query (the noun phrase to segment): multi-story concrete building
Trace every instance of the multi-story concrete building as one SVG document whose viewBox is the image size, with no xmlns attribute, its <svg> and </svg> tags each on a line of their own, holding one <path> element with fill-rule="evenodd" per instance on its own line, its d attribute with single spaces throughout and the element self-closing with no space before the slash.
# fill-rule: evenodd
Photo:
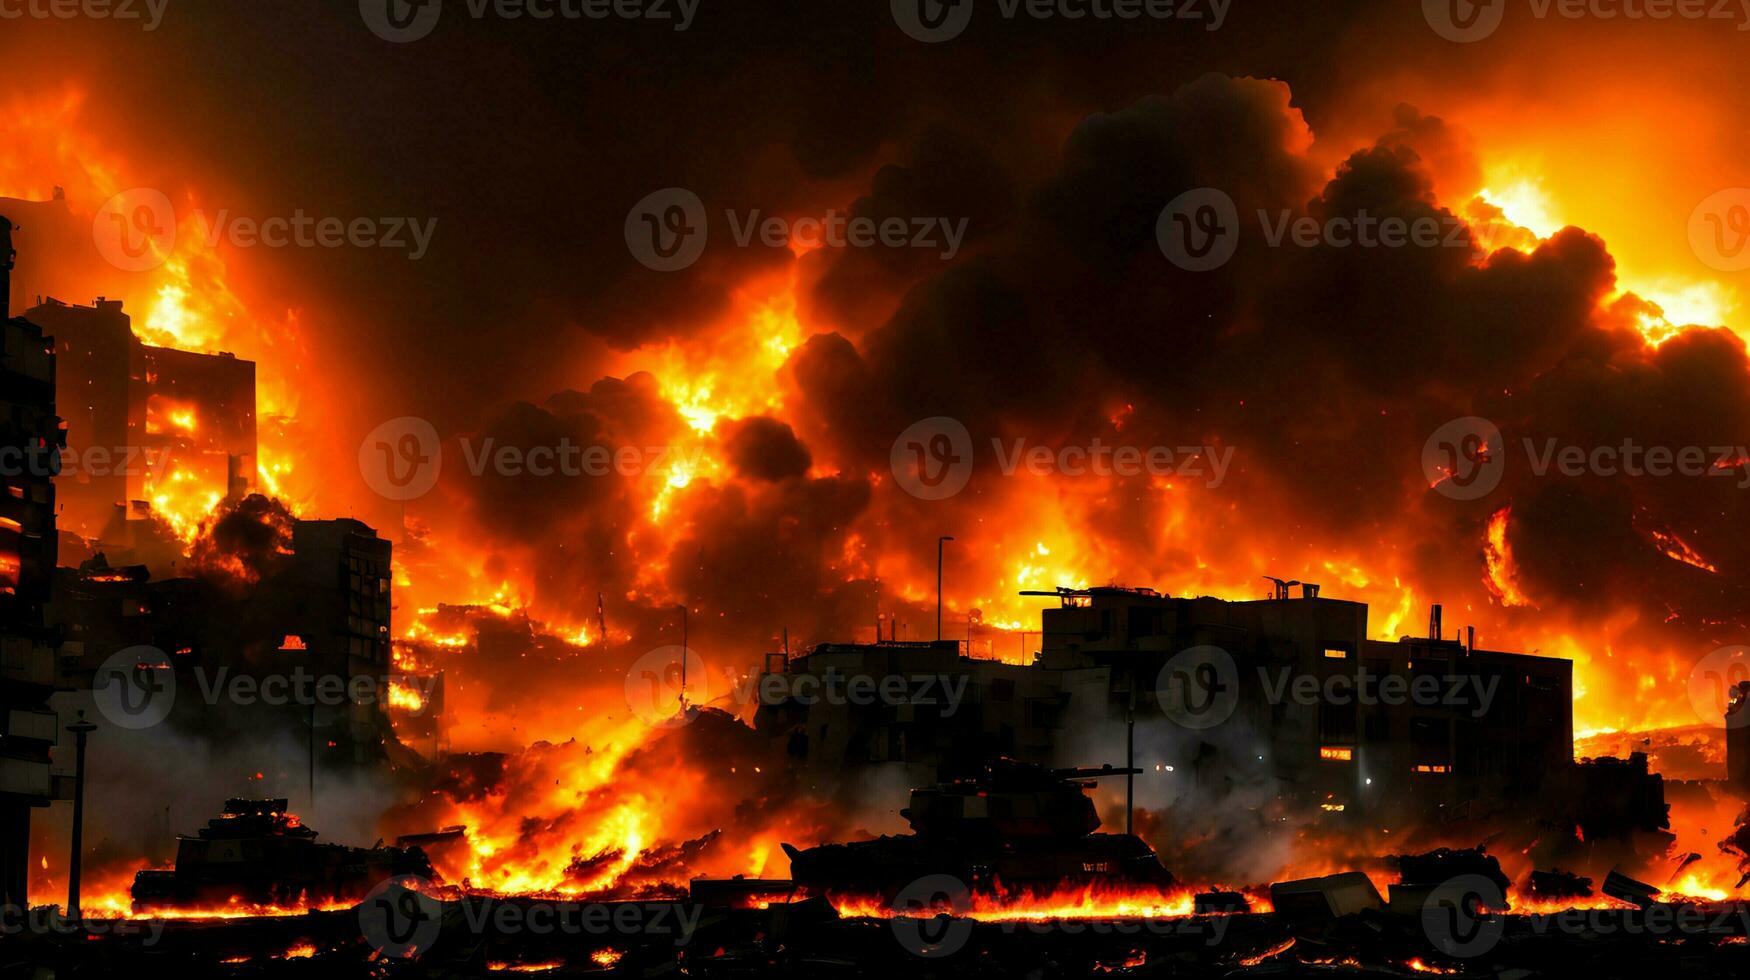
<svg viewBox="0 0 1750 980">
<path fill-rule="evenodd" d="M 59 570 L 50 619 L 64 633 L 62 681 L 69 688 L 90 689 L 97 671 L 117 652 L 139 644 L 163 650 L 176 672 L 178 690 L 198 692 L 218 677 L 334 678 L 346 686 L 346 696 L 321 697 L 318 704 L 210 703 L 198 697 L 176 697 L 170 723 L 195 732 L 288 733 L 300 741 L 308 738 L 322 763 L 340 766 L 380 761 L 391 730 L 387 714 L 392 544 L 357 520 L 291 521 L 289 553 L 276 557 L 257 583 L 242 585 L 224 576 L 152 579 L 145 565 L 113 566 L 99 559 Z"/>
<path fill-rule="evenodd" d="M 825 771 L 896 764 L 914 784 L 960 774 L 999 754 L 1054 765 L 1133 762 L 1185 792 L 1218 799 L 1248 787 L 1288 807 L 1338 824 L 1465 816 L 1553 796 L 1573 770 L 1570 661 L 1485 650 L 1439 633 L 1390 641 L 1371 639 L 1366 604 L 1322 597 L 1313 585 L 1292 598 L 1284 586 L 1272 598 L 1250 601 L 1165 596 L 1148 589 L 1104 588 L 1058 591 L 1059 606 L 1042 611 L 1042 652 L 1027 666 L 963 658 L 954 642 L 826 645 L 789 660 L 775 655 L 769 662 L 756 724 L 789 740 L 794 756 Z M 858 675 L 877 683 L 887 677 L 940 677 L 933 697 L 893 699 L 818 696 Z M 964 689 L 952 705 L 943 698 L 954 684 Z"/>
<path fill-rule="evenodd" d="M 208 354 L 155 346 L 140 341 L 120 300 L 99 297 L 92 306 L 68 305 L 51 298 L 29 310 L 25 317 L 54 334 L 57 355 L 55 368 L 62 413 L 68 422 L 70 457 L 77 465 L 61 478 L 62 527 L 92 541 L 121 545 L 128 540 L 126 521 L 144 518 L 160 494 L 193 495 L 209 505 L 225 498 L 239 498 L 256 483 L 255 363 L 224 353 Z"/>
<path fill-rule="evenodd" d="M 54 479 L 65 430 L 56 414 L 54 342 L 36 324 L 10 316 L 11 223 L 0 217 L 0 713 L 0 888 L 0 904 L 21 908 L 27 904 L 30 810 L 47 805 L 55 796 L 49 751 L 57 740 L 59 722 L 46 703 L 56 684 L 55 639 L 43 620 L 57 556 Z"/>
<path fill-rule="evenodd" d="M 300 646 L 313 671 L 330 676 L 384 679 L 391 673 L 390 625 L 392 544 L 359 520 L 345 519 L 294 522 L 291 564 L 277 581 L 269 584 L 270 591 L 299 597 L 286 622 L 294 624 L 281 648 Z M 344 735 L 339 741 L 350 748 L 355 763 L 379 759 L 385 739 L 392 737 L 387 716 L 387 686 L 369 700 L 349 702 L 335 725 Z"/>
</svg>

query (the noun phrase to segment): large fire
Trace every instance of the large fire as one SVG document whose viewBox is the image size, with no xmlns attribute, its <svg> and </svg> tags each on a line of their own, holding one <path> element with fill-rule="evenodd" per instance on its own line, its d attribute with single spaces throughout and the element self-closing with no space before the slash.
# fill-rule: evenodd
<svg viewBox="0 0 1750 980">
<path fill-rule="evenodd" d="M 720 318 L 675 339 L 605 356 L 578 373 L 581 388 L 601 375 L 616 378 L 579 417 L 615 400 L 657 408 L 594 434 L 623 445 L 663 447 L 660 455 L 613 484 L 613 499 L 570 501 L 554 512 L 605 558 L 570 581 L 542 569 L 534 538 L 490 540 L 469 522 L 483 520 L 443 487 L 382 532 L 396 539 L 396 657 L 402 667 L 444 670 L 449 747 L 506 754 L 490 784 L 457 771 L 445 789 L 396 815 L 404 827 L 464 825 L 463 846 L 436 861 L 447 882 L 483 892 L 574 896 L 666 894 L 698 874 L 785 875 L 780 841 L 814 842 L 859 827 L 804 808 L 785 811 L 786 789 L 756 754 L 689 752 L 683 734 L 626 706 L 622 671 L 632 652 L 679 640 L 673 609 L 683 604 L 704 642 L 722 644 L 690 700 L 703 704 L 751 671 L 761 650 L 732 648 L 727 641 L 797 627 L 797 646 L 883 622 L 899 638 L 927 638 L 936 556 L 893 544 L 916 517 L 890 474 L 815 450 L 772 479 L 758 475 L 743 456 L 758 416 L 804 438 L 833 422 L 807 416 L 796 375 L 798 350 L 835 330 L 806 300 L 824 257 L 796 249 L 787 265 L 736 285 Z M 1501 505 L 1472 534 L 1474 563 L 1435 571 L 1403 544 L 1400 529 L 1374 523 L 1331 535 L 1185 479 L 1020 474 L 982 489 L 977 515 L 952 518 L 943 631 L 980 655 L 1024 660 L 1040 604 L 1018 592 L 1125 580 L 1187 594 L 1256 598 L 1262 571 L 1294 570 L 1372 608 L 1375 635 L 1388 640 L 1418 628 L 1419 611 L 1438 601 L 1498 647 L 1574 658 L 1576 732 L 1634 731 L 1694 723 L 1680 683 L 1652 690 L 1640 678 L 1684 676 L 1683 652 L 1648 644 L 1637 616 L 1565 620 L 1528 587 L 1516 563 L 1514 508 Z M 125 297 L 142 340 L 186 350 L 234 350 L 260 364 L 260 452 L 257 487 L 302 514 L 350 511 L 321 472 L 351 465 L 349 451 L 318 448 L 296 435 L 298 410 L 326 394 L 303 365 L 302 331 L 321 329 L 322 311 L 247 289 L 261 260 L 211 246 L 195 189 L 180 191 L 191 211 L 174 255 L 146 277 L 56 284 L 72 300 L 102 293 Z M 822 548 L 834 584 L 872 583 L 874 617 L 803 626 L 759 619 L 764 590 L 750 585 L 746 605 L 705 605 L 693 587 L 705 561 L 704 526 L 762 513 L 799 553 Z M 16 99 L 7 108 L 16 125 L 0 158 L 0 194 L 42 198 L 58 183 L 75 213 L 88 214 L 142 179 L 82 121 L 82 96 Z M 1446 188 L 1444 201 L 1505 252 L 1537 257 L 1567 222 L 1595 214 L 1552 190 L 1594 162 L 1572 163 L 1522 146 L 1519 157 L 1487 162 L 1473 186 Z M 1626 315 L 1652 348 L 1688 323 L 1718 324 L 1737 308 L 1732 292 L 1715 281 L 1689 280 L 1642 256 L 1595 313 L 1602 322 Z M 1717 846 L 1738 814 L 1690 802 L 1674 807 L 1675 854 L 1699 853 L 1668 886 L 1671 892 L 1716 900 L 1740 894 L 1736 861 Z M 973 914 L 994 919 L 1190 914 L 1190 890 L 1168 894 L 1048 894 L 984 901 Z M 197 557 L 226 490 L 209 476 L 172 466 L 149 489 L 152 508 Z M 867 480 L 875 502 L 849 526 L 812 527 L 787 489 L 807 479 L 826 496 L 837 478 Z M 522 632 L 548 683 L 516 691 L 483 637 L 508 628 Z M 1704 573 L 1717 573 L 1708 542 L 1651 530 L 1660 553 Z M 130 866 L 87 884 L 87 908 L 126 915 Z M 193 432 L 206 422 L 187 405 L 150 405 L 153 431 Z M 1138 420 L 1137 406 L 1120 399 L 1105 408 L 1098 435 L 1117 443 Z M 414 715 L 426 707 L 421 693 L 403 686 L 390 694 L 394 711 Z M 1327 859 L 1297 855 L 1280 873 L 1310 873 Z M 1227 443 L 1221 431 L 1182 434 L 1216 451 Z M 886 914 L 872 902 L 840 901 L 846 914 Z M 1429 492 L 1412 465 L 1406 468 L 1405 496 Z M 1474 265 L 1511 260 L 1477 250 Z M 259 914 L 267 909 L 223 909 L 206 914 Z M 1101 532 L 1115 523 L 1135 529 L 1125 536 Z"/>
</svg>

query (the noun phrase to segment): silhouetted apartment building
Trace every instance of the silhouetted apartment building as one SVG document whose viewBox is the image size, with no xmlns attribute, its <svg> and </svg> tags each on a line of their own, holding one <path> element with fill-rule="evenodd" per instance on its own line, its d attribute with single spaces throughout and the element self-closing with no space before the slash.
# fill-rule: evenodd
<svg viewBox="0 0 1750 980">
<path fill-rule="evenodd" d="M 352 691 L 289 704 L 207 702 L 199 697 L 177 695 L 169 722 L 210 736 L 288 733 L 300 744 L 308 738 L 324 761 L 336 764 L 369 763 L 381 759 L 389 732 L 385 678 L 391 673 L 389 642 L 392 544 L 357 520 L 293 521 L 290 554 L 280 556 L 258 582 L 244 585 L 223 576 L 153 580 L 144 565 L 111 566 L 102 554 L 76 568 L 60 568 L 50 618 L 64 632 L 62 678 L 67 687 L 91 689 L 96 672 L 117 652 L 139 644 L 165 651 L 177 674 L 177 691 L 202 692 L 222 676 L 334 678 L 330 685 L 358 683 L 368 696 L 355 698 Z"/>
<path fill-rule="evenodd" d="M 391 672 L 390 623 L 392 544 L 360 521 L 344 518 L 331 520 L 294 522 L 292 563 L 271 586 L 262 601 L 270 601 L 274 592 L 297 596 L 294 611 L 287 621 L 296 625 L 282 641 L 282 650 L 301 644 L 312 669 L 326 676 L 384 678 Z M 375 757 L 389 731 L 385 690 L 367 702 L 351 702 L 334 724 L 345 732 L 346 745 L 354 746 L 359 763 Z"/>
<path fill-rule="evenodd" d="M 69 426 L 70 471 L 61 478 L 62 527 L 89 540 L 118 544 L 127 541 L 125 520 L 143 519 L 155 498 L 165 494 L 192 495 L 210 504 L 245 493 L 256 481 L 255 365 L 226 353 L 206 354 L 149 345 L 138 339 L 120 301 L 99 297 L 92 306 L 71 306 L 51 298 L 28 311 L 26 317 L 54 335 L 57 346 L 56 374 L 61 410 Z"/>
<path fill-rule="evenodd" d="M 57 683 L 53 633 L 44 626 L 44 606 L 49 598 L 57 552 L 53 474 L 64 432 L 55 407 L 55 358 L 52 339 L 27 320 L 10 317 L 9 305 L 0 298 L 0 711 L 4 712 L 0 729 L 0 903 L 20 907 L 27 905 L 30 809 L 46 806 L 55 795 L 49 753 L 60 727 L 47 702 Z M 0 297 L 9 296 L 9 274 L 12 267 L 11 223 L 0 217 Z"/>
<path fill-rule="evenodd" d="M 1248 601 L 1166 596 L 1149 589 L 1103 588 L 1058 591 L 1059 606 L 1042 611 L 1042 650 L 1030 666 L 963 658 L 954 642 L 822 645 L 799 657 L 771 657 L 757 724 L 788 739 L 794 756 L 823 768 L 897 763 L 910 779 L 961 775 L 995 754 L 1055 765 L 1125 763 L 1127 754 L 1148 773 L 1139 779 L 1138 804 L 1160 794 L 1221 799 L 1244 788 L 1331 823 L 1474 816 L 1534 799 L 1557 803 L 1564 779 L 1580 779 L 1572 757 L 1571 662 L 1481 649 L 1439 634 L 1388 641 L 1370 639 L 1366 604 L 1319 596 L 1316 585 L 1291 598 L 1284 586 L 1271 598 Z M 966 685 L 957 705 L 946 704 L 940 681 L 920 700 L 813 698 L 831 676 L 871 678 L 941 676 Z M 802 696 L 790 693 L 805 676 Z"/>
</svg>

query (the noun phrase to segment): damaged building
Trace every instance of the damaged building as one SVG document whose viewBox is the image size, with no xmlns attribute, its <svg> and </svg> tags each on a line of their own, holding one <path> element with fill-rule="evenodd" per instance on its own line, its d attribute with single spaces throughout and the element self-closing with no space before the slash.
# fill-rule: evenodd
<svg viewBox="0 0 1750 980">
<path fill-rule="evenodd" d="M 801 657 L 769 656 L 755 724 L 785 741 L 804 768 L 824 775 L 842 768 L 897 766 L 912 784 L 971 771 L 982 760 L 1002 755 L 1051 765 L 1133 762 L 1172 794 L 1223 798 L 1239 787 L 1263 787 L 1286 808 L 1333 826 L 1377 827 L 1412 821 L 1537 819 L 1614 829 L 1618 823 L 1651 830 L 1663 826 L 1662 790 L 1644 764 L 1576 765 L 1572 747 L 1572 663 L 1566 660 L 1487 650 L 1445 634 L 1435 606 L 1428 635 L 1371 640 L 1366 604 L 1323 596 L 1309 584 L 1297 596 L 1282 582 L 1270 598 L 1244 601 L 1162 595 L 1151 588 L 1058 589 L 1058 606 L 1042 610 L 1042 650 L 1026 665 L 968 658 L 955 642 L 821 645 Z M 850 676 L 881 677 L 940 677 L 936 692 L 962 687 L 959 697 L 848 698 L 808 697 Z M 1612 796 L 1625 802 L 1582 814 L 1574 801 Z M 1192 717 L 1187 706 L 1220 708 Z"/>
<path fill-rule="evenodd" d="M 57 554 L 55 468 L 66 431 L 56 413 L 54 340 L 27 319 L 10 317 L 10 275 L 14 258 L 11 221 L 0 217 L 0 710 L 0 888 L 0 906 L 26 906 L 31 812 L 59 796 L 50 767 L 50 751 L 58 739 L 59 721 L 47 703 L 56 686 L 54 632 L 46 626 L 44 611 L 49 598 Z"/>
<path fill-rule="evenodd" d="M 56 346 L 56 384 L 68 428 L 70 457 L 81 464 L 61 477 L 62 528 L 105 545 L 132 545 L 130 523 L 149 518 L 154 498 L 166 493 L 197 494 L 210 506 L 224 499 L 239 499 L 256 484 L 255 364 L 223 352 L 207 354 L 151 345 L 139 340 L 121 301 L 100 297 L 90 306 L 68 305 L 50 297 L 27 312 L 26 317 L 54 335 Z"/>
<path fill-rule="evenodd" d="M 244 585 L 222 575 L 153 579 L 145 565 L 111 565 L 102 553 L 75 568 L 59 568 L 49 620 L 64 632 L 61 667 L 66 686 L 90 690 L 98 672 L 115 653 L 140 644 L 166 652 L 177 673 L 178 690 L 200 691 L 197 673 L 210 685 L 218 677 L 302 676 L 341 679 L 371 693 L 339 704 L 207 704 L 197 697 L 177 698 L 170 722 L 210 734 L 283 730 L 311 740 L 323 761 L 336 765 L 369 764 L 381 760 L 391 736 L 388 708 L 392 544 L 363 523 L 349 519 L 310 521 L 291 519 L 289 552 L 275 557 L 258 582 Z"/>
</svg>

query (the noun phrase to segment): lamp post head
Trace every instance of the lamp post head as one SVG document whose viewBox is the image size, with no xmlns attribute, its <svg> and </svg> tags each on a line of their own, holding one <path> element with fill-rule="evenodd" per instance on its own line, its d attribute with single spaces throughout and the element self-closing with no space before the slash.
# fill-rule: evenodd
<svg viewBox="0 0 1750 980">
<path fill-rule="evenodd" d="M 77 720 L 73 723 L 67 726 L 67 730 L 77 735 L 82 736 L 96 730 L 98 726 L 85 720 L 83 710 L 77 711 Z"/>
</svg>

